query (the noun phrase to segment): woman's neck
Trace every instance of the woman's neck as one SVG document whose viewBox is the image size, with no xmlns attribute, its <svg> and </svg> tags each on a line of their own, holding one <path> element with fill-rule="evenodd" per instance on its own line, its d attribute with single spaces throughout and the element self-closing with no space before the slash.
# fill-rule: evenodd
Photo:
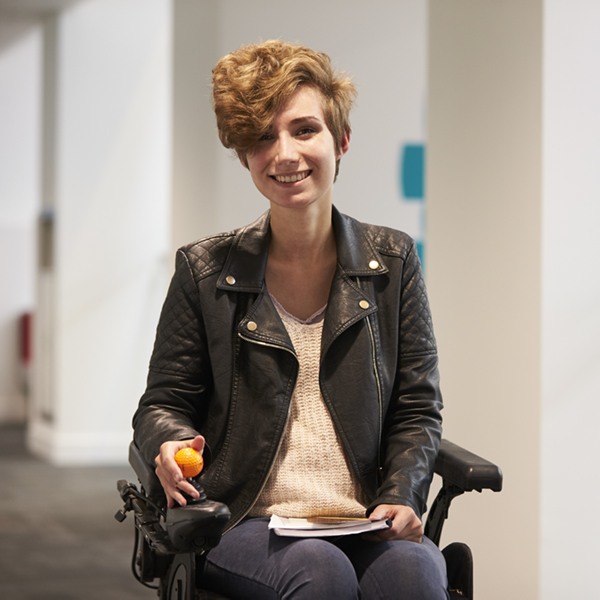
<svg viewBox="0 0 600 600">
<path fill-rule="evenodd" d="M 330 203 L 323 207 L 313 205 L 300 209 L 292 209 L 273 206 L 271 212 L 271 238 L 269 252 L 272 258 L 279 261 L 310 264 L 336 255 L 336 249 L 335 238 L 332 225 L 332 208 Z"/>
<path fill-rule="evenodd" d="M 337 263 L 337 253 L 335 237 L 331 220 L 331 204 L 326 211 L 314 211 L 283 209 L 276 207 L 271 213 L 271 237 L 266 274 L 266 281 L 268 290 L 288 312 L 300 319 L 307 319 L 327 303 Z"/>
</svg>

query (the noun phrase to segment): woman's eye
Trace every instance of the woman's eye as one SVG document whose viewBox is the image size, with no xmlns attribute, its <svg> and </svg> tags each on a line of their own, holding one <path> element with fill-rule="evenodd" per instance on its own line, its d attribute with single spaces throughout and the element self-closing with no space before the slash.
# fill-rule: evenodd
<svg viewBox="0 0 600 600">
<path fill-rule="evenodd" d="M 301 129 L 296 134 L 299 135 L 299 136 L 311 134 L 315 132 L 315 131 L 313 128 L 309 127 L 305 127 Z"/>
<path fill-rule="evenodd" d="M 259 141 L 267 141 L 272 139 L 272 135 L 270 134 L 263 134 L 259 139 Z"/>
</svg>

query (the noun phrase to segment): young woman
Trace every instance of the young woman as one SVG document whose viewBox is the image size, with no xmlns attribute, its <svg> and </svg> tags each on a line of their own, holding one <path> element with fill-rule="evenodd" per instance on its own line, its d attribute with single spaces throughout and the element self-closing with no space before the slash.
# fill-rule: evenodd
<svg viewBox="0 0 600 600">
<path fill-rule="evenodd" d="M 222 144 L 235 150 L 258 190 L 269 200 L 270 210 L 254 223 L 236 231 L 206 238 L 178 250 L 176 271 L 160 319 L 146 390 L 134 419 L 135 439 L 149 461 L 154 462 L 170 506 L 186 503 L 180 491 L 197 495 L 174 462 L 175 452 L 189 445 L 203 452 L 208 465 L 202 479 L 208 497 L 227 503 L 233 516 L 219 546 L 206 554 L 201 562 L 202 584 L 233 598 L 314 599 L 384 598 L 447 599 L 445 566 L 442 554 L 424 535 L 421 522 L 441 433 L 441 398 L 438 385 L 437 354 L 422 273 L 414 242 L 402 232 L 359 222 L 338 212 L 332 203 L 333 184 L 350 142 L 349 112 L 356 90 L 346 75 L 333 72 L 328 55 L 277 41 L 243 47 L 221 59 L 213 71 L 213 101 Z M 278 537 L 267 528 L 270 515 L 297 517 L 328 515 L 392 519 L 392 529 L 367 535 L 317 539 Z"/>
</svg>

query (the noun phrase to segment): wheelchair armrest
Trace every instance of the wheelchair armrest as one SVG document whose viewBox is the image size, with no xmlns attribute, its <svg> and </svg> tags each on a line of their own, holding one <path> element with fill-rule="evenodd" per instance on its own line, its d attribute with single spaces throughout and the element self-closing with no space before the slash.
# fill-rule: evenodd
<svg viewBox="0 0 600 600">
<path fill-rule="evenodd" d="M 129 450 L 129 462 L 136 474 L 147 496 L 156 502 L 162 505 L 166 503 L 165 495 L 161 484 L 155 472 L 145 459 L 134 441 L 130 443 Z"/>
<path fill-rule="evenodd" d="M 425 535 L 439 547 L 440 540 L 444 522 L 448 517 L 449 508 L 453 499 L 461 494 L 475 490 L 480 492 L 484 489 L 490 489 L 496 492 L 501 491 L 503 478 L 500 468 L 488 461 L 454 444 L 446 439 L 442 439 L 434 469 L 434 472 L 442 477 L 443 483 L 432 505 L 425 526 Z"/>
<path fill-rule="evenodd" d="M 464 492 L 469 492 L 475 490 L 480 492 L 484 489 L 490 489 L 498 493 L 502 489 L 503 475 L 499 467 L 447 440 L 442 439 L 434 470 L 435 473 L 441 476 L 445 484 L 449 483 L 457 487 Z"/>
</svg>

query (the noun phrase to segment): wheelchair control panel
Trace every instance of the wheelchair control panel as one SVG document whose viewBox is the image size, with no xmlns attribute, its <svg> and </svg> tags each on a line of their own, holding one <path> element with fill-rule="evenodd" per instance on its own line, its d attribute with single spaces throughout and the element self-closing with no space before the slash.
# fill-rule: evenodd
<svg viewBox="0 0 600 600">
<path fill-rule="evenodd" d="M 225 504 L 207 499 L 197 475 L 186 479 L 199 491 L 199 498 L 186 497 L 188 504 L 184 507 L 167 508 L 164 501 L 164 494 L 156 476 L 144 460 L 138 448 L 133 443 L 130 447 L 130 462 L 140 479 L 140 489 L 135 485 L 124 480 L 117 481 L 117 488 L 124 504 L 123 508 L 116 513 L 115 518 L 120 522 L 125 520 L 129 512 L 133 512 L 135 521 L 135 539 L 132 566 L 133 575 L 143 585 L 157 590 L 159 597 L 165 600 L 195 600 L 195 579 L 196 557 L 218 545 L 224 530 L 230 520 L 230 512 Z"/>
</svg>

